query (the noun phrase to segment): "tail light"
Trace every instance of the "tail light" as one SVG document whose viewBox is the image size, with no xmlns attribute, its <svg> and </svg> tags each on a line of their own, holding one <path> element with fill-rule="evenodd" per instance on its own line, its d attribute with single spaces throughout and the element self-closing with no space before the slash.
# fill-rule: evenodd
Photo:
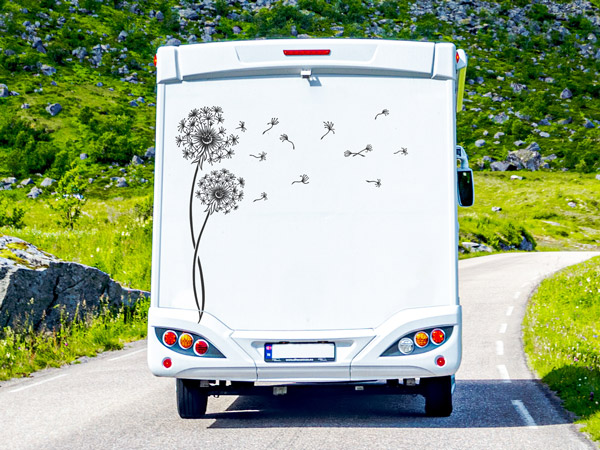
<svg viewBox="0 0 600 450">
<path fill-rule="evenodd" d="M 162 362 L 163 366 L 168 369 L 172 366 L 172 362 L 171 358 L 166 357 L 168 358 L 164 358 Z"/>
<path fill-rule="evenodd" d="M 166 346 L 171 347 L 177 342 L 177 334 L 173 331 L 169 330 L 165 332 L 164 333 L 162 337 L 163 342 Z"/>
<path fill-rule="evenodd" d="M 443 330 L 439 329 L 434 329 L 431 333 L 431 339 L 434 344 L 439 345 L 443 343 L 445 339 L 445 334 Z"/>
<path fill-rule="evenodd" d="M 442 356 L 438 356 L 436 359 L 436 363 L 439 367 L 443 367 L 444 366 L 446 362 L 444 357 Z"/>
<path fill-rule="evenodd" d="M 209 344 L 204 340 L 200 339 L 201 340 L 197 340 L 194 346 L 194 351 L 197 355 L 201 356 L 207 353 L 207 352 L 209 348 Z"/>
<path fill-rule="evenodd" d="M 426 332 L 421 331 L 417 333 L 416 333 L 414 338 L 415 340 L 416 345 L 421 348 L 426 346 L 429 342 L 429 337 Z"/>
<path fill-rule="evenodd" d="M 191 335 L 186 333 L 184 333 L 180 336 L 179 340 L 179 344 L 181 348 L 186 349 L 190 349 L 193 344 L 193 339 Z"/>
<path fill-rule="evenodd" d="M 330 55 L 331 51 L 330 49 L 305 49 L 301 50 L 283 50 L 284 55 L 289 56 L 307 56 L 307 55 L 311 56 Z"/>
</svg>

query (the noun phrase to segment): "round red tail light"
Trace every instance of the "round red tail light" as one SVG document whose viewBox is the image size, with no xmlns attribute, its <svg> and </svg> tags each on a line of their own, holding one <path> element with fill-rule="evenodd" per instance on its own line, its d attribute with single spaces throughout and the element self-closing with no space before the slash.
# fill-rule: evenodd
<svg viewBox="0 0 600 450">
<path fill-rule="evenodd" d="M 168 330 L 163 335 L 163 342 L 166 346 L 170 347 L 174 345 L 177 341 L 177 335 L 174 331 Z"/>
<path fill-rule="evenodd" d="M 166 357 L 168 358 L 164 358 L 162 362 L 163 366 L 168 369 L 172 366 L 172 362 L 171 358 Z"/>
<path fill-rule="evenodd" d="M 197 340 L 194 346 L 194 351 L 197 355 L 201 356 L 207 353 L 207 352 L 209 348 L 209 344 L 204 340 L 200 339 L 198 340 Z"/>
<path fill-rule="evenodd" d="M 446 362 L 444 357 L 442 356 L 440 356 L 436 358 L 436 363 L 439 367 L 443 367 L 444 366 Z"/>
<path fill-rule="evenodd" d="M 439 345 L 443 343 L 445 339 L 445 334 L 443 330 L 439 329 L 434 329 L 431 333 L 431 339 L 434 344 Z"/>
</svg>

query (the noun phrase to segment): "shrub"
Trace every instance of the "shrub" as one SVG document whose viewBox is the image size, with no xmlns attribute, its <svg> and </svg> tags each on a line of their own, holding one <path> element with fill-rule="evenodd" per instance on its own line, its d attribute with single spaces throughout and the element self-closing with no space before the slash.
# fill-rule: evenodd
<svg viewBox="0 0 600 450">
<path fill-rule="evenodd" d="M 51 209 L 57 212 L 59 215 L 58 223 L 63 226 L 72 230 L 76 222 L 80 217 L 82 209 L 86 202 L 86 198 L 83 195 L 87 187 L 87 182 L 81 175 L 81 165 L 73 164 L 71 169 L 65 173 L 58 183 L 56 189 L 56 197 L 50 204 Z"/>
<path fill-rule="evenodd" d="M 12 208 L 9 212 L 9 206 L 11 203 L 5 199 L 0 199 L 0 227 L 9 226 L 7 227 L 22 228 L 24 225 L 23 218 L 25 214 L 25 209 L 16 204 L 13 204 Z"/>
</svg>

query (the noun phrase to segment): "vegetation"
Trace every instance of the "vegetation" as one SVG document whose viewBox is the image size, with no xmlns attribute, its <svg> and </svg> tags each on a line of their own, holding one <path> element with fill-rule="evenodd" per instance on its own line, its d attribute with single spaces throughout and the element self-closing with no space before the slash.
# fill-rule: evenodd
<svg viewBox="0 0 600 450">
<path fill-rule="evenodd" d="M 59 217 L 58 223 L 63 226 L 73 230 L 74 225 L 81 215 L 82 209 L 87 200 L 84 196 L 88 182 L 82 178 L 80 166 L 74 165 L 70 170 L 66 172 L 58 183 L 53 201 L 50 203 L 50 207 L 53 211 L 57 212 Z"/>
<path fill-rule="evenodd" d="M 597 257 L 575 266 L 569 267 L 550 278 L 543 281 L 530 301 L 524 322 L 524 339 L 525 349 L 531 366 L 548 386 L 557 393 L 566 409 L 576 414 L 580 423 L 584 425 L 583 431 L 588 432 L 593 439 L 600 441 L 600 321 L 600 304 L 597 299 L 600 292 L 600 258 Z"/>
</svg>

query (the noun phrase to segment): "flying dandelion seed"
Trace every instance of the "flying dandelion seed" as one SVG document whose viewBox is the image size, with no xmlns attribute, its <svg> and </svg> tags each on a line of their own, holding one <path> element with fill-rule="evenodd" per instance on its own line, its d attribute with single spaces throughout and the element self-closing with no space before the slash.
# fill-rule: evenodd
<svg viewBox="0 0 600 450">
<path fill-rule="evenodd" d="M 373 183 L 377 188 L 381 187 L 381 179 L 376 179 L 378 180 L 366 180 L 367 183 Z"/>
<path fill-rule="evenodd" d="M 272 118 L 271 121 L 266 124 L 271 126 L 261 133 L 264 134 L 270 130 L 276 125 L 279 123 L 278 118 Z"/>
<path fill-rule="evenodd" d="M 309 177 L 305 174 L 301 175 L 300 176 L 300 180 L 297 180 L 291 183 L 292 185 L 296 183 L 309 184 Z"/>
<path fill-rule="evenodd" d="M 286 134 L 282 134 L 280 137 L 280 140 L 283 142 L 289 142 L 293 147 L 293 151 L 295 148 L 295 146 L 293 142 L 289 140 L 288 136 Z"/>
<path fill-rule="evenodd" d="M 327 131 L 321 138 L 321 140 L 331 132 L 334 134 L 335 134 L 334 126 L 333 122 L 332 122 L 327 121 L 323 122 L 324 126 L 327 130 Z"/>
<path fill-rule="evenodd" d="M 257 155 L 250 154 L 249 156 L 259 159 L 259 161 L 265 161 L 267 156 L 267 154 L 266 152 L 262 152 Z"/>
<path fill-rule="evenodd" d="M 346 150 L 344 153 L 345 158 L 346 157 L 353 156 L 353 157 L 358 156 L 365 157 L 364 153 L 372 152 L 373 148 L 369 143 L 365 148 L 357 152 L 351 152 L 350 150 Z"/>
<path fill-rule="evenodd" d="M 245 122 L 240 120 L 239 125 L 236 129 L 240 129 L 242 132 L 246 132 L 247 130 L 245 126 Z"/>
<path fill-rule="evenodd" d="M 395 154 L 399 154 L 400 152 L 400 154 L 405 156 L 408 155 L 408 151 L 407 148 L 403 147 L 401 149 L 396 152 L 393 153 Z"/>
<path fill-rule="evenodd" d="M 382 115 L 387 116 L 389 115 L 389 110 L 387 109 L 383 109 L 381 113 L 378 113 L 375 117 L 375 121 L 378 117 L 378 116 Z"/>
<path fill-rule="evenodd" d="M 266 191 L 265 193 L 264 191 L 263 193 L 261 193 L 260 197 L 252 201 L 254 202 L 261 201 L 261 200 L 265 201 L 268 200 Z"/>
</svg>

